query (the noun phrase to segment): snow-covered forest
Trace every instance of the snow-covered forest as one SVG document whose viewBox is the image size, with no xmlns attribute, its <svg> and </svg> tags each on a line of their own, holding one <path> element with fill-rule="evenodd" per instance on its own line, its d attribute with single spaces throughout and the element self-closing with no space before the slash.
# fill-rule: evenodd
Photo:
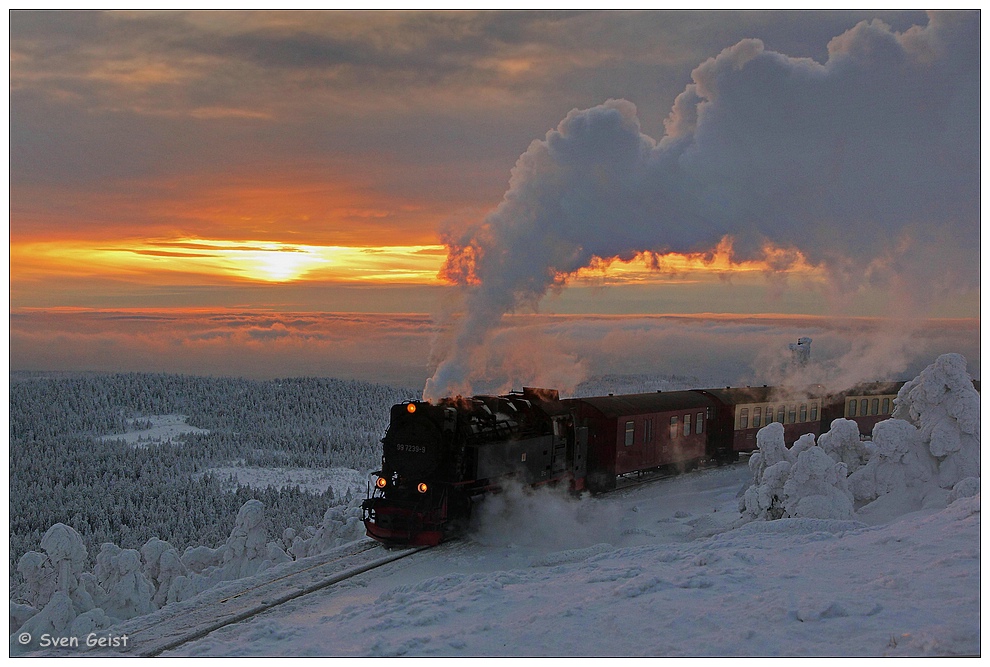
<svg viewBox="0 0 990 667">
<path fill-rule="evenodd" d="M 16 565 L 23 554 L 38 547 L 48 528 L 60 522 L 78 531 L 89 554 L 88 570 L 104 542 L 137 549 L 153 538 L 161 538 L 180 550 L 191 545 L 222 543 L 228 536 L 240 507 L 251 498 L 262 502 L 273 525 L 298 530 L 319 524 L 328 507 L 345 502 L 330 490 L 318 495 L 292 486 L 252 488 L 211 473 L 211 468 L 229 466 L 296 467 L 310 469 L 349 468 L 365 472 L 374 469 L 380 461 L 380 439 L 385 430 L 389 405 L 416 396 L 415 391 L 353 381 L 299 378 L 269 381 L 156 374 L 12 374 L 10 378 L 10 584 L 20 583 Z M 169 439 L 151 439 L 138 446 L 125 437 L 150 425 L 159 415 L 184 415 L 191 432 Z"/>
</svg>

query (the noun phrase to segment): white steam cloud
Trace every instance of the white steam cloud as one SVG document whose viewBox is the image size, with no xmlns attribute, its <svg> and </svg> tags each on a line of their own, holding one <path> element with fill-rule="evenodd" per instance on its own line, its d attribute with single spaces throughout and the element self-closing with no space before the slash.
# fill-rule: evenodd
<svg viewBox="0 0 990 667">
<path fill-rule="evenodd" d="M 504 314 L 535 305 L 546 292 L 597 259 L 629 259 L 642 252 L 711 253 L 726 237 L 731 240 L 734 260 L 766 259 L 770 247 L 778 264 L 801 254 L 843 286 L 879 280 L 920 302 L 941 291 L 979 284 L 980 121 L 980 12 L 932 13 L 928 25 L 897 34 L 880 21 L 860 24 L 830 42 L 825 64 L 768 51 L 756 38 L 742 41 L 694 69 L 693 82 L 677 98 L 659 142 L 642 133 L 634 104 L 616 99 L 591 109 L 572 111 L 543 141 L 534 141 L 515 166 L 503 202 L 480 223 L 445 237 L 449 252 L 443 275 L 465 288 L 464 310 L 454 340 L 423 393 L 427 399 L 469 391 L 477 353 Z"/>
<path fill-rule="evenodd" d="M 621 510 L 614 504 L 601 503 L 586 493 L 577 498 L 563 487 L 531 487 L 511 482 L 504 484 L 500 492 L 486 496 L 473 513 L 471 540 L 486 546 L 517 546 L 532 547 L 547 551 L 574 549 L 608 543 L 615 543 L 623 536 L 620 528 Z"/>
</svg>

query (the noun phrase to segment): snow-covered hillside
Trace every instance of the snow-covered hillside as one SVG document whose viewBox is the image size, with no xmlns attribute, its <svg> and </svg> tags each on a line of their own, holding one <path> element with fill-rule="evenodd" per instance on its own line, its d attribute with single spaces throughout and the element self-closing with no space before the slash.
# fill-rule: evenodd
<svg viewBox="0 0 990 667">
<path fill-rule="evenodd" d="M 501 655 L 824 656 L 978 655 L 980 651 L 980 401 L 960 355 L 944 355 L 900 390 L 893 419 L 877 425 L 872 442 L 860 442 L 852 423 L 839 419 L 818 440 L 808 435 L 787 449 L 778 423 L 760 430 L 758 451 L 738 464 L 702 471 L 597 497 L 576 498 L 550 490 L 508 489 L 483 501 L 468 536 L 304 597 L 175 649 L 172 655 L 489 656 Z M 11 601 L 11 653 L 37 649 L 39 638 L 95 633 L 109 637 L 122 620 L 155 615 L 170 604 L 194 605 L 199 592 L 244 576 L 264 577 L 268 568 L 340 548 L 361 535 L 357 502 L 329 509 L 320 527 L 269 535 L 261 502 L 252 499 L 242 507 L 227 541 L 215 549 L 204 545 L 180 552 L 158 539 L 136 551 L 104 544 L 92 572 L 85 571 L 86 549 L 77 533 L 62 523 L 52 527 L 41 541 L 42 552 L 30 552 L 17 564 L 26 582 Z"/>
<path fill-rule="evenodd" d="M 738 492 L 751 479 L 745 462 L 731 467 L 698 472 L 601 498 L 579 502 L 539 495 L 491 503 L 477 533 L 464 541 L 441 546 L 230 627 L 164 655 L 195 656 L 879 656 L 975 655 L 980 653 L 980 496 L 961 499 L 941 510 L 922 510 L 874 527 L 855 520 L 786 519 L 752 522 L 730 529 L 738 518 Z"/>
</svg>

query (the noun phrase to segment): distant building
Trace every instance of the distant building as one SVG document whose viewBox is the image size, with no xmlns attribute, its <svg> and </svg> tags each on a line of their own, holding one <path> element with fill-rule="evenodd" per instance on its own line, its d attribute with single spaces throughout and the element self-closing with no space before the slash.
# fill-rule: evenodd
<svg viewBox="0 0 990 667">
<path fill-rule="evenodd" d="M 807 337 L 800 337 L 796 343 L 789 344 L 789 348 L 792 353 L 794 363 L 798 365 L 804 365 L 810 360 L 812 338 Z"/>
</svg>

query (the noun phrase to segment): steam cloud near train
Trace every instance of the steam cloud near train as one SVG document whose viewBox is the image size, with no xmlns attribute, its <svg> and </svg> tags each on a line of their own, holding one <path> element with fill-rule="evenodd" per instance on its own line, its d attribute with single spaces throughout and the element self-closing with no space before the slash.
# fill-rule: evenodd
<svg viewBox="0 0 990 667">
<path fill-rule="evenodd" d="M 452 336 L 438 349 L 437 368 L 423 392 L 427 400 L 469 391 L 485 344 L 504 314 L 535 306 L 548 290 L 561 286 L 577 271 L 598 261 L 628 260 L 644 253 L 655 258 L 674 252 L 711 257 L 717 248 L 730 248 L 734 261 L 763 260 L 780 269 L 802 259 L 824 270 L 835 286 L 849 289 L 866 281 L 884 284 L 910 304 L 927 304 L 934 295 L 979 284 L 980 106 L 980 29 L 978 12 L 931 13 L 929 23 L 899 34 L 880 21 L 864 22 L 830 41 L 825 64 L 768 51 L 759 39 L 745 39 L 695 68 L 692 83 L 677 97 L 659 141 L 642 133 L 634 103 L 614 99 L 594 108 L 574 111 L 518 159 L 502 202 L 478 224 L 445 234 L 448 256 L 441 275 L 464 288 L 464 304 Z"/>
</svg>

